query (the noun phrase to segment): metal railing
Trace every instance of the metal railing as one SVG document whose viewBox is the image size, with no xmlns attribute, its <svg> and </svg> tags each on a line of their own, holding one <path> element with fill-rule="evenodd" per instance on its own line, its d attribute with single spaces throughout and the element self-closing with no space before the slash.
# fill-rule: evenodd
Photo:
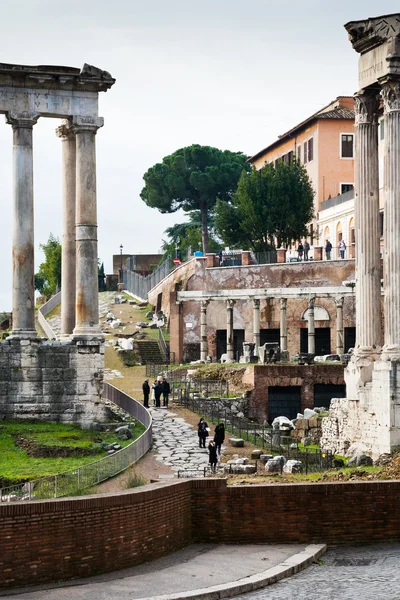
<svg viewBox="0 0 400 600">
<path fill-rule="evenodd" d="M 277 263 L 277 251 L 275 250 L 269 250 L 271 251 L 258 252 L 254 253 L 255 261 L 256 259 L 256 264 L 273 264 Z"/>
<path fill-rule="evenodd" d="M 61 302 L 61 291 L 56 294 L 48 301 L 42 306 L 38 310 L 38 321 L 49 340 L 56 340 L 57 336 L 46 319 L 46 315 L 56 306 Z"/>
<path fill-rule="evenodd" d="M 354 197 L 354 188 L 342 194 L 338 194 L 338 195 L 332 198 L 328 198 L 328 199 L 322 202 L 321 201 L 320 211 L 322 211 L 353 199 Z"/>
<path fill-rule="evenodd" d="M 88 490 L 92 487 L 118 474 L 136 462 L 150 449 L 152 441 L 152 419 L 150 413 L 138 402 L 109 383 L 104 383 L 104 397 L 111 401 L 139 421 L 146 427 L 146 431 L 129 445 L 111 455 L 69 471 L 21 484 L 0 489 L 0 502 L 7 502 L 24 501 L 54 498 L 76 494 L 78 490 Z"/>
<path fill-rule="evenodd" d="M 147 300 L 148 292 L 167 276 L 174 268 L 172 261 L 168 258 L 154 270 L 152 274 L 147 276 L 143 276 L 134 271 L 134 257 L 129 257 L 126 262 L 126 270 L 123 271 L 124 283 L 126 289 L 139 298 L 145 301 Z"/>
</svg>

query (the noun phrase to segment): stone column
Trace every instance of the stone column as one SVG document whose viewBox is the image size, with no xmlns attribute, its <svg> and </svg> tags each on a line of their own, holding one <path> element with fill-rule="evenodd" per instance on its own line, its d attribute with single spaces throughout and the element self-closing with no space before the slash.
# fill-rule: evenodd
<svg viewBox="0 0 400 600">
<path fill-rule="evenodd" d="M 336 354 L 340 355 L 344 354 L 344 333 L 343 316 L 343 312 L 344 298 L 340 297 L 335 300 L 336 306 Z"/>
<path fill-rule="evenodd" d="M 310 298 L 308 304 L 308 354 L 315 354 L 315 329 L 314 310 L 315 298 Z"/>
<path fill-rule="evenodd" d="M 63 338 L 68 337 L 72 334 L 75 326 L 75 308 L 76 300 L 75 296 L 76 288 L 76 232 L 75 228 L 76 214 L 76 143 L 75 134 L 67 120 L 62 125 L 55 130 L 57 135 L 62 141 L 62 178 L 63 200 L 63 222 L 62 245 L 62 273 L 61 277 L 62 281 L 61 294 L 61 335 Z"/>
<path fill-rule="evenodd" d="M 208 300 L 202 300 L 201 303 L 200 334 L 201 338 L 200 349 L 200 360 L 206 363 L 207 357 L 207 351 L 208 347 L 207 342 L 207 307 L 210 301 Z"/>
<path fill-rule="evenodd" d="M 281 298 L 280 303 L 280 344 L 281 358 L 283 359 L 288 358 L 288 345 L 287 322 L 287 298 Z"/>
<path fill-rule="evenodd" d="M 254 356 L 259 356 L 260 336 L 260 299 L 253 299 L 253 332 L 254 352 Z"/>
<path fill-rule="evenodd" d="M 380 272 L 379 205 L 378 150 L 378 130 L 377 113 L 379 104 L 375 90 L 355 95 L 355 107 L 356 111 L 355 122 L 355 208 L 356 240 L 357 249 L 356 260 L 356 354 L 372 354 L 378 352 L 381 345 L 381 325 L 380 302 L 381 295 Z"/>
<path fill-rule="evenodd" d="M 7 117 L 7 123 L 12 125 L 13 133 L 13 196 L 14 200 L 13 231 L 13 288 L 12 292 L 13 326 L 11 337 L 17 339 L 28 339 L 37 337 L 35 325 L 34 272 L 34 203 L 33 180 L 33 126 L 37 121 L 40 115 L 34 114 L 8 112 Z"/>
<path fill-rule="evenodd" d="M 384 286 L 385 290 L 384 311 L 385 333 L 384 357 L 400 359 L 400 202 L 400 81 L 389 81 L 382 86 L 382 93 L 384 104 L 385 130 L 385 179 L 384 183 L 385 201 L 384 238 L 385 242 L 384 263 Z M 378 309 L 379 303 L 376 308 L 376 314 L 381 313 Z"/>
<path fill-rule="evenodd" d="M 233 300 L 228 300 L 227 303 L 227 356 L 228 362 L 234 362 L 234 340 L 233 317 L 233 312 L 235 301 Z"/>
<path fill-rule="evenodd" d="M 73 129 L 76 135 L 76 292 L 76 325 L 73 333 L 75 338 L 82 338 L 87 339 L 93 336 L 97 338 L 102 337 L 99 322 L 98 283 L 97 216 L 96 189 L 96 170 L 95 137 L 98 129 L 103 126 L 103 118 L 73 117 Z"/>
</svg>

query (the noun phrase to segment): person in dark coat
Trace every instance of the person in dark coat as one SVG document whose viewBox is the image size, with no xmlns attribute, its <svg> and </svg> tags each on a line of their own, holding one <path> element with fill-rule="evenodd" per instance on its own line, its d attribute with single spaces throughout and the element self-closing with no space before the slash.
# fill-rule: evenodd
<svg viewBox="0 0 400 600">
<path fill-rule="evenodd" d="M 149 406 L 149 397 L 150 391 L 149 380 L 147 379 L 146 378 L 142 386 L 144 401 L 144 407 L 148 408 Z"/>
<path fill-rule="evenodd" d="M 159 381 L 157 381 L 154 391 L 155 391 L 155 404 L 156 408 L 159 408 L 160 406 L 160 400 L 162 392 L 162 383 Z"/>
<path fill-rule="evenodd" d="M 168 402 L 170 391 L 170 385 L 166 378 L 164 377 L 162 381 L 163 404 L 163 406 L 164 406 L 168 408 Z"/>
<path fill-rule="evenodd" d="M 208 425 L 204 418 L 201 418 L 198 424 L 198 428 L 199 446 L 201 448 L 205 448 L 206 446 L 205 445 L 206 439 L 208 436 Z"/>
<path fill-rule="evenodd" d="M 221 423 L 216 426 L 215 430 L 214 439 L 215 445 L 219 455 L 221 454 L 221 447 L 224 441 L 225 437 L 225 430 L 224 425 L 225 424 Z"/>
<path fill-rule="evenodd" d="M 214 473 L 216 470 L 216 466 L 218 461 L 217 450 L 215 443 L 212 439 L 208 445 L 209 457 L 209 461 L 211 468 L 211 469 Z"/>
</svg>

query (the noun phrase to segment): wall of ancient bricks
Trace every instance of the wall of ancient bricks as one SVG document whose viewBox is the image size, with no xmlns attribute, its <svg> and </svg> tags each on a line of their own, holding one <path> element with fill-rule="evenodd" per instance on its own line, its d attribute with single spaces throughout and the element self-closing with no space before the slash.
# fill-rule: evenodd
<svg viewBox="0 0 400 600">
<path fill-rule="evenodd" d="M 202 479 L 189 481 L 170 482 L 119 493 L 69 499 L 0 505 L 0 588 L 6 588 L 93 575 L 130 567 L 165 555 L 192 543 L 296 543 L 367 544 L 400 540 L 400 514 L 398 507 L 400 485 L 399 481 L 236 486 L 228 487 L 224 479 Z"/>
<path fill-rule="evenodd" d="M 85 426 L 96 420 L 105 420 L 105 408 L 101 401 L 103 386 L 104 362 L 104 345 L 98 342 L 50 342 L 39 340 L 13 340 L 0 343 L 0 419 L 24 418 L 66 422 L 75 422 Z"/>
</svg>

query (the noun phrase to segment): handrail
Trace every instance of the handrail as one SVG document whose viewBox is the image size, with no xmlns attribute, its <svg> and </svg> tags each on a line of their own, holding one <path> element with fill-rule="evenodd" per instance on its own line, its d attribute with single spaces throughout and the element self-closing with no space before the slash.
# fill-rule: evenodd
<svg viewBox="0 0 400 600">
<path fill-rule="evenodd" d="M 38 321 L 47 336 L 49 340 L 57 340 L 57 334 L 53 330 L 48 322 L 45 317 L 51 310 L 61 302 L 61 291 L 60 291 L 49 299 L 47 302 L 38 309 Z"/>
<path fill-rule="evenodd" d="M 78 489 L 86 489 L 94 486 L 116 475 L 135 463 L 151 448 L 152 440 L 152 417 L 148 410 L 137 401 L 108 383 L 104 383 L 104 397 L 123 409 L 145 426 L 146 430 L 141 436 L 125 447 L 111 455 L 69 471 L 21 484 L 0 489 L 0 502 L 7 502 L 35 500 L 73 495 L 74 491 Z"/>
</svg>

